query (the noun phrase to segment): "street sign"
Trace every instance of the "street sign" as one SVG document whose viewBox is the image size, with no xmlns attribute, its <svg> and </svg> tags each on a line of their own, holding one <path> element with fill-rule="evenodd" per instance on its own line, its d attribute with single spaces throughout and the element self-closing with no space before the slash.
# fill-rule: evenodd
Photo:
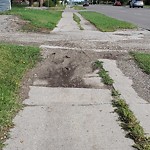
<svg viewBox="0 0 150 150">
<path fill-rule="evenodd" d="M 0 0 L 0 11 L 4 11 L 12 9 L 11 8 L 11 1 L 9 0 Z"/>
</svg>

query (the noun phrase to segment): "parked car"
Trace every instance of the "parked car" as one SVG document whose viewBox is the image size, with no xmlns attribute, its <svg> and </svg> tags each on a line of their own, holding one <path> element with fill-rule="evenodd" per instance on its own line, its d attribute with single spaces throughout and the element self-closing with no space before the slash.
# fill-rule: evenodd
<svg viewBox="0 0 150 150">
<path fill-rule="evenodd" d="M 88 2 L 84 2 L 83 5 L 83 7 L 89 6 L 89 3 Z"/>
<path fill-rule="evenodd" d="M 129 4 L 130 8 L 138 7 L 139 9 L 139 7 L 143 8 L 144 4 L 143 0 L 131 0 Z"/>
<path fill-rule="evenodd" d="M 112 5 L 117 6 L 121 6 L 121 2 L 117 0 L 116 0 L 114 4 Z"/>
</svg>

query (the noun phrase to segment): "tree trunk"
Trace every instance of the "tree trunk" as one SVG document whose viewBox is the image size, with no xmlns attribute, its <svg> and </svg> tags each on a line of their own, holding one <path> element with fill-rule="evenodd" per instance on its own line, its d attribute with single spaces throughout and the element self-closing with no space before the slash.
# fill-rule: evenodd
<svg viewBox="0 0 150 150">
<path fill-rule="evenodd" d="M 39 0 L 39 7 L 42 7 L 44 2 L 43 0 Z"/>
<path fill-rule="evenodd" d="M 29 0 L 29 6 L 33 6 L 33 0 Z"/>
</svg>

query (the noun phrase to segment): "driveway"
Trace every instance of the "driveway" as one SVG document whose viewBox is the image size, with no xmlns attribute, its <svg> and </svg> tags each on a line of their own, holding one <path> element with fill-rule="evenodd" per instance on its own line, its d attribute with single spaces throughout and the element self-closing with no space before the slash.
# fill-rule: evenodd
<svg viewBox="0 0 150 150">
<path fill-rule="evenodd" d="M 121 7 L 109 5 L 89 5 L 91 6 L 87 7 L 87 10 L 99 12 L 112 17 L 115 18 L 125 21 L 127 21 L 139 26 L 140 27 L 145 29 L 150 30 L 150 18 L 149 20 L 150 9 L 142 8 L 143 9 L 139 8 L 130 8 L 127 6 L 125 7 Z"/>
</svg>

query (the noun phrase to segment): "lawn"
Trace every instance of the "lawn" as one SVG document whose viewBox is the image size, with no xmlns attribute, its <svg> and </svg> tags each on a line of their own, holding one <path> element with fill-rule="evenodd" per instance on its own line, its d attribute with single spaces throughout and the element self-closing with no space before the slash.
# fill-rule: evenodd
<svg viewBox="0 0 150 150">
<path fill-rule="evenodd" d="M 134 57 L 134 58 L 138 65 L 145 73 L 150 74 L 150 54 L 142 53 L 138 52 L 134 52 L 130 54 Z"/>
<path fill-rule="evenodd" d="M 55 7 L 51 7 L 48 9 L 53 10 L 62 11 L 66 8 L 65 4 L 63 7 L 63 5 L 59 5 Z"/>
<path fill-rule="evenodd" d="M 61 19 L 62 11 L 50 10 L 42 10 L 30 9 L 23 7 L 13 7 L 11 11 L 7 12 L 7 14 L 11 14 L 20 16 L 21 19 L 29 21 L 29 23 L 27 23 L 23 26 L 23 30 L 32 31 L 36 31 L 53 30 L 55 28 L 59 20 Z"/>
<path fill-rule="evenodd" d="M 91 12 L 83 11 L 85 12 L 80 12 L 81 15 L 86 19 L 96 26 L 97 28 L 98 29 L 103 32 L 110 32 L 115 31 L 121 29 L 132 29 L 136 27 L 136 26 L 130 23 L 123 21 L 118 20 L 104 15 L 96 12 Z"/>
<path fill-rule="evenodd" d="M 22 106 L 21 101 L 20 103 L 19 91 L 22 78 L 29 68 L 32 68 L 40 57 L 40 49 L 35 47 L 31 47 L 25 46 L 27 47 L 21 46 L 12 45 L 4 44 L 0 44 L 0 140 L 0 149 L 1 149 L 3 145 L 3 140 L 4 142 L 7 137 L 7 132 L 9 128 L 13 126 L 12 119 L 16 113 Z"/>
<path fill-rule="evenodd" d="M 150 5 L 144 5 L 144 8 L 150 8 Z"/>
<path fill-rule="evenodd" d="M 76 5 L 72 7 L 76 10 L 84 10 L 86 9 L 82 6 Z"/>
</svg>

